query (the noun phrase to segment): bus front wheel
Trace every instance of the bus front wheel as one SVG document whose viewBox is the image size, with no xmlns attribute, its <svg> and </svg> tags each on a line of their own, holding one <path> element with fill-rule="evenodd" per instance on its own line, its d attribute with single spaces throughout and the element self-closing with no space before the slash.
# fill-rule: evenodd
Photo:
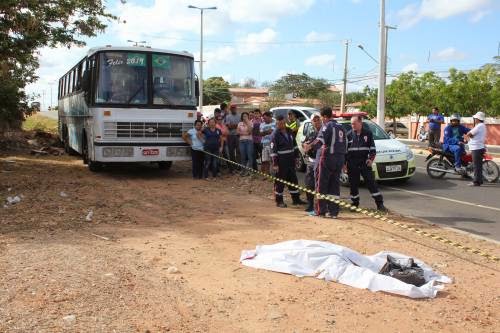
<svg viewBox="0 0 500 333">
<path fill-rule="evenodd" d="M 93 161 L 91 159 L 88 147 L 88 143 L 85 133 L 83 136 L 82 149 L 82 153 L 83 163 L 87 165 L 89 170 L 93 172 L 99 172 L 102 168 L 102 164 L 101 162 Z"/>
</svg>

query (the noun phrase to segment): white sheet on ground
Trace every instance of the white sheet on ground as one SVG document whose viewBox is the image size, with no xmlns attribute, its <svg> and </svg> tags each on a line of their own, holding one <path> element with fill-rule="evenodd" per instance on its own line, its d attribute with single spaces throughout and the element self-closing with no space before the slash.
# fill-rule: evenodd
<svg viewBox="0 0 500 333">
<path fill-rule="evenodd" d="M 439 290 L 443 290 L 443 286 L 435 283 L 451 283 L 451 279 L 434 271 L 420 260 L 414 259 L 416 264 L 423 268 L 426 284 L 419 287 L 406 283 L 386 275 L 377 274 L 385 263 L 388 254 L 397 259 L 406 259 L 410 257 L 398 253 L 383 251 L 371 256 L 365 256 L 349 248 L 327 242 L 306 240 L 292 240 L 270 245 L 258 245 L 255 250 L 243 250 L 239 261 L 246 266 L 290 274 L 300 277 L 309 276 L 337 282 L 358 288 L 364 288 L 374 291 L 383 291 L 413 298 L 434 298 Z"/>
</svg>

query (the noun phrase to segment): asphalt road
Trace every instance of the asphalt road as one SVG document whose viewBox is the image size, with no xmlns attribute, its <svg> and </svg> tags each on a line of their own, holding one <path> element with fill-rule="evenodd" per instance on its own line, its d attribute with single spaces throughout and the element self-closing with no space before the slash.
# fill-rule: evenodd
<svg viewBox="0 0 500 333">
<path fill-rule="evenodd" d="M 442 179 L 437 180 L 429 178 L 425 169 L 425 157 L 417 154 L 417 173 L 405 184 L 384 182 L 379 184 L 384 197 L 386 207 L 392 211 L 406 216 L 415 217 L 430 222 L 472 233 L 484 237 L 500 241 L 500 183 L 488 184 L 481 187 L 470 187 L 466 185 L 471 181 L 454 175 L 447 175 Z M 360 190 L 362 207 L 375 208 L 375 204 L 366 187 L 362 186 Z M 342 187 L 341 192 L 342 199 L 349 200 L 349 191 L 348 187 Z M 304 173 L 298 173 L 299 181 L 303 182 Z"/>
</svg>

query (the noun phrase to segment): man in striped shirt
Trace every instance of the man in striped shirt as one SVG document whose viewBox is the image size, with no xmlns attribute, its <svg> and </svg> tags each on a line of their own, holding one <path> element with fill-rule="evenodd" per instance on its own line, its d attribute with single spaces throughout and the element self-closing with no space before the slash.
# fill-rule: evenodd
<svg viewBox="0 0 500 333">
<path fill-rule="evenodd" d="M 350 194 L 353 205 L 358 206 L 360 201 L 359 190 L 360 176 L 362 176 L 371 194 L 375 201 L 378 210 L 385 211 L 386 209 L 383 203 L 383 196 L 379 191 L 374 178 L 372 168 L 372 164 L 376 155 L 376 148 L 371 131 L 367 128 L 363 127 L 362 116 L 353 116 L 351 119 L 352 130 L 347 133 L 348 142 L 347 163 L 347 168 L 350 185 Z"/>
</svg>

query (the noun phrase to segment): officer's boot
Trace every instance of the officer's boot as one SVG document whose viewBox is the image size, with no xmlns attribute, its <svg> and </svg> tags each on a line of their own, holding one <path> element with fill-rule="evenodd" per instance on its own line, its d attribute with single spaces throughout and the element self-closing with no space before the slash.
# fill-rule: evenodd
<svg viewBox="0 0 500 333">
<path fill-rule="evenodd" d="M 359 207 L 359 198 L 355 199 L 351 199 L 351 202 L 352 206 L 357 207 L 355 208 Z"/>
<path fill-rule="evenodd" d="M 281 195 L 275 195 L 275 198 L 277 207 L 284 208 L 288 207 L 287 206 L 284 202 L 283 200 L 283 196 Z"/>
<path fill-rule="evenodd" d="M 314 211 L 314 195 L 310 193 L 306 193 L 306 196 L 308 205 L 305 210 L 307 212 Z"/>
<path fill-rule="evenodd" d="M 292 198 L 292 204 L 295 205 L 301 205 L 306 204 L 308 203 L 300 199 L 300 194 L 298 193 L 293 193 L 291 194 Z"/>
<path fill-rule="evenodd" d="M 383 201 L 384 200 L 378 199 L 380 200 L 376 200 L 377 210 L 383 212 L 387 212 L 387 208 L 384 206 Z"/>
</svg>

